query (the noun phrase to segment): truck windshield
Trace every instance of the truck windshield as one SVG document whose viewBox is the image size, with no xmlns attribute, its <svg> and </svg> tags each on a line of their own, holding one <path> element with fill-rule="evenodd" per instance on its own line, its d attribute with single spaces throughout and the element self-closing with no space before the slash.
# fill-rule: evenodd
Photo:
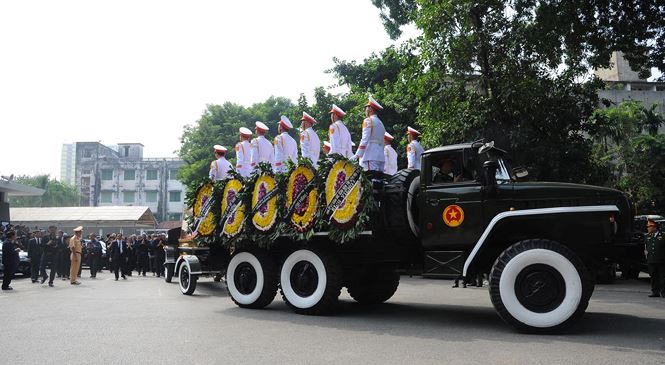
<svg viewBox="0 0 665 365">
<path fill-rule="evenodd" d="M 500 156 L 494 156 L 498 165 L 496 172 L 496 179 L 498 183 L 507 183 L 515 180 L 512 170 L 508 161 Z"/>
</svg>

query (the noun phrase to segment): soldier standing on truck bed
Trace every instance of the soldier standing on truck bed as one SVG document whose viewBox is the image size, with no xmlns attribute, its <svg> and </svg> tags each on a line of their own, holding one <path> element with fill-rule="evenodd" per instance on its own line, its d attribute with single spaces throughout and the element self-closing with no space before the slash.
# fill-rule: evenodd
<svg viewBox="0 0 665 365">
<path fill-rule="evenodd" d="M 251 130 L 245 127 L 241 127 L 239 130 L 240 136 L 240 141 L 236 144 L 235 148 L 236 154 L 236 169 L 242 177 L 247 177 L 251 174 L 250 157 L 250 145 L 249 140 L 252 134 Z"/>
<path fill-rule="evenodd" d="M 216 159 L 211 162 L 209 174 L 209 178 L 214 181 L 223 180 L 228 177 L 228 171 L 231 170 L 232 166 L 226 159 L 225 157 L 227 150 L 224 146 L 218 145 L 213 145 L 214 154 Z"/>
<path fill-rule="evenodd" d="M 406 149 L 407 155 L 408 164 L 407 168 L 411 169 L 420 170 L 421 168 L 421 156 L 424 151 L 418 140 L 421 134 L 419 131 L 411 127 L 407 127 L 407 132 L 408 144 Z"/>
<path fill-rule="evenodd" d="M 645 253 L 647 260 L 648 267 L 651 278 L 651 288 L 652 292 L 648 297 L 665 297 L 665 238 L 662 232 L 659 231 L 657 223 L 650 218 L 647 222 L 647 232 L 645 246 Z"/>
</svg>

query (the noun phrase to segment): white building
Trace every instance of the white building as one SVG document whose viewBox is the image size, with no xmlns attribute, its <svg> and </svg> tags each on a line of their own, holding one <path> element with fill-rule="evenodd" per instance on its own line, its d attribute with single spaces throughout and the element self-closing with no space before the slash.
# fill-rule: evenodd
<svg viewBox="0 0 665 365">
<path fill-rule="evenodd" d="M 61 154 L 61 162 L 60 181 L 75 185 L 75 159 L 76 155 L 75 144 L 63 144 Z"/>
<path fill-rule="evenodd" d="M 76 185 L 82 196 L 82 205 L 93 206 L 148 206 L 159 221 L 180 220 L 183 212 L 185 193 L 185 188 L 181 182 L 177 180 L 178 171 L 185 164 L 182 160 L 175 158 L 143 158 L 143 145 L 139 143 L 119 143 L 116 150 L 97 142 L 76 142 L 76 162 L 75 175 Z"/>
</svg>

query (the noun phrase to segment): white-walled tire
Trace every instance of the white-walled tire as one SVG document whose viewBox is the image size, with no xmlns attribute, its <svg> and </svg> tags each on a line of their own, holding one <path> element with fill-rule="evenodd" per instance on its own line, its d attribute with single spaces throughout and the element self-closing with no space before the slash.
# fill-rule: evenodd
<svg viewBox="0 0 665 365">
<path fill-rule="evenodd" d="M 180 266 L 179 271 L 179 286 L 182 293 L 186 295 L 192 295 L 195 290 L 197 285 L 198 275 L 191 274 L 190 268 L 187 263 L 183 262 Z"/>
<path fill-rule="evenodd" d="M 490 294 L 493 305 L 502 319 L 522 332 L 535 333 L 547 333 L 559 331 L 575 323 L 583 314 L 587 307 L 593 288 L 589 274 L 579 257 L 565 246 L 549 240 L 535 239 L 518 242 L 507 249 L 497 258 L 490 274 Z"/>
<path fill-rule="evenodd" d="M 303 249 L 291 253 L 283 263 L 280 275 L 280 282 L 282 297 L 290 308 L 298 314 L 309 314 L 318 315 L 327 314 L 333 311 L 337 303 L 341 290 L 341 270 L 337 261 L 334 257 L 324 251 Z"/>
<path fill-rule="evenodd" d="M 258 309 L 263 308 L 272 302 L 277 292 L 278 274 L 278 270 L 274 260 L 264 250 L 255 250 L 253 251 L 237 251 L 230 260 L 227 269 L 227 287 L 231 297 L 235 304 L 243 308 L 247 308 Z"/>
</svg>

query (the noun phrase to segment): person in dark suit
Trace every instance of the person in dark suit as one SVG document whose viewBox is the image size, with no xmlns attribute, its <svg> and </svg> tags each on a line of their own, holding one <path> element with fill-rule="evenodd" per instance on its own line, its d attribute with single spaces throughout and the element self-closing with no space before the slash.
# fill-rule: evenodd
<svg viewBox="0 0 665 365">
<path fill-rule="evenodd" d="M 88 263 L 90 270 L 90 278 L 96 278 L 96 274 L 98 270 L 99 264 L 100 259 L 102 254 L 102 247 L 100 242 L 96 238 L 96 234 L 90 234 L 89 237 L 90 241 L 86 245 L 86 251 L 88 255 Z"/>
<path fill-rule="evenodd" d="M 111 235 L 110 258 L 115 276 L 116 282 L 119 278 L 119 274 L 126 281 L 125 272 L 125 267 L 124 263 L 126 259 L 126 254 L 127 248 L 126 244 L 122 239 L 122 234 L 116 235 Z"/>
<path fill-rule="evenodd" d="M 4 275 L 1 289 L 7 291 L 7 290 L 14 290 L 10 285 L 18 266 L 20 249 L 17 244 L 16 237 L 16 233 L 13 231 L 8 231 L 2 244 L 2 261 L 4 268 Z"/>
<path fill-rule="evenodd" d="M 33 237 L 29 240 L 28 249 L 28 256 L 30 260 L 31 274 L 31 279 L 32 283 L 36 283 L 38 280 L 40 266 L 41 262 L 41 258 L 44 251 L 44 245 L 42 241 L 42 232 L 36 229 L 33 233 Z"/>
<path fill-rule="evenodd" d="M 155 246 L 155 268 L 157 277 L 164 276 L 164 271 L 165 253 L 164 248 L 166 244 L 166 239 L 162 233 L 156 241 Z"/>
<path fill-rule="evenodd" d="M 126 242 L 127 246 L 126 275 L 132 276 L 133 271 L 136 265 L 136 253 L 135 248 L 136 250 L 135 243 L 136 243 L 134 234 L 128 237 Z"/>
<path fill-rule="evenodd" d="M 71 253 L 69 249 L 69 244 L 70 236 L 65 234 L 61 231 L 58 232 L 61 237 L 62 244 L 60 247 L 60 253 L 59 258 L 60 256 L 59 268 L 60 276 L 63 281 L 69 279 L 69 274 L 71 263 L 71 259 L 70 257 Z"/>
<path fill-rule="evenodd" d="M 41 259 L 40 267 L 41 285 L 49 278 L 49 287 L 54 287 L 53 283 L 57 269 L 59 249 L 56 233 L 57 228 L 54 226 L 50 226 L 47 235 L 42 239 L 44 247 L 44 250 Z M 47 277 L 46 269 L 47 265 L 50 269 L 50 275 Z"/>
<path fill-rule="evenodd" d="M 138 242 L 138 246 L 136 247 L 137 257 L 137 261 L 138 265 L 137 266 L 138 274 L 141 275 L 146 276 L 146 272 L 149 268 L 148 259 L 149 261 L 148 249 L 149 251 L 149 243 L 145 234 L 143 234 Z"/>
</svg>

